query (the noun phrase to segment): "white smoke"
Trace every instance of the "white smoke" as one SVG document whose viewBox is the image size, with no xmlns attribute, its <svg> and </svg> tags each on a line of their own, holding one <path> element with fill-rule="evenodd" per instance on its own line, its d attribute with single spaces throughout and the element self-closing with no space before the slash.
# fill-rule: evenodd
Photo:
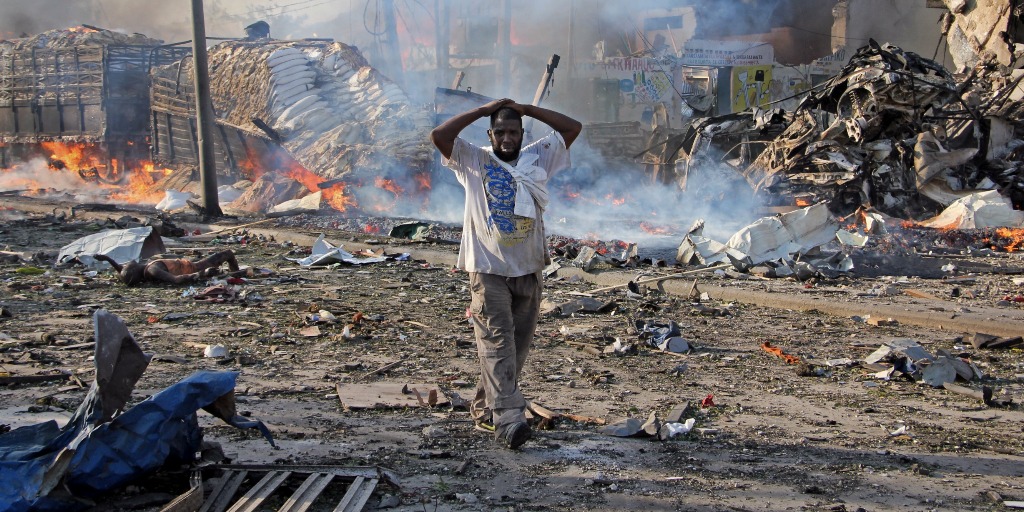
<svg viewBox="0 0 1024 512">
<path fill-rule="evenodd" d="M 0 192 L 15 191 L 25 191 L 30 194 L 46 196 L 59 195 L 69 195 L 80 201 L 85 202 L 107 197 L 111 191 L 98 185 L 89 183 L 83 180 L 76 172 L 65 169 L 60 170 L 49 168 L 46 158 L 34 158 L 24 162 L 18 163 L 8 169 L 0 169 Z"/>
</svg>

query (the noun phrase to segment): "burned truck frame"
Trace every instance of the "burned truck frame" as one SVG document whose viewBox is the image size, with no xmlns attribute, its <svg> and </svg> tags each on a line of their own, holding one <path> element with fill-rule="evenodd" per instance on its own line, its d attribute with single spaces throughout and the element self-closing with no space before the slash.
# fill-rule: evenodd
<svg viewBox="0 0 1024 512">
<path fill-rule="evenodd" d="M 101 146 L 104 154 L 125 163 L 149 158 L 150 118 L 149 93 L 151 68 L 174 62 L 190 54 L 190 48 L 169 46 L 108 45 L 83 45 L 67 48 L 40 48 L 18 49 L 10 47 L 0 49 L 0 163 L 4 168 L 35 153 L 40 142 L 85 143 Z M 117 169 L 107 161 L 103 179 L 117 181 Z"/>
<path fill-rule="evenodd" d="M 744 179 L 755 194 L 761 195 L 769 206 L 804 206 L 825 200 L 833 211 L 843 215 L 868 204 L 907 218 L 933 208 L 929 198 L 920 192 L 920 186 L 932 176 L 920 176 L 915 163 L 915 143 L 922 133 L 939 133 L 942 140 L 953 119 L 973 120 L 979 117 L 963 108 L 958 99 L 956 83 L 950 73 L 936 63 L 891 45 L 871 42 L 856 53 L 843 71 L 810 90 L 795 110 L 757 110 L 695 121 L 683 138 L 683 152 L 675 167 L 684 189 L 693 181 L 691 174 L 710 164 L 729 169 Z"/>
</svg>

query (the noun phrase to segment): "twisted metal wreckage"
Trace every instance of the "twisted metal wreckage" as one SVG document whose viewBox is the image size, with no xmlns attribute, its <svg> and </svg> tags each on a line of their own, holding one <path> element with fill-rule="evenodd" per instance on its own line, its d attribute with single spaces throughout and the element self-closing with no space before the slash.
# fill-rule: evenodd
<svg viewBox="0 0 1024 512">
<path fill-rule="evenodd" d="M 681 136 L 681 154 L 676 164 L 681 186 L 698 186 L 700 172 L 724 169 L 737 183 L 741 178 L 769 205 L 807 205 L 825 201 L 833 213 L 844 216 L 862 207 L 871 207 L 886 214 L 907 219 L 919 219 L 933 214 L 957 200 L 985 190 L 997 190 L 1019 208 L 1024 199 L 1024 110 L 1019 87 L 1024 70 L 1011 70 L 990 59 L 981 61 L 959 82 L 938 63 L 891 45 L 872 42 L 856 52 L 842 72 L 812 89 L 794 111 L 774 109 L 724 115 L 696 120 Z"/>
</svg>

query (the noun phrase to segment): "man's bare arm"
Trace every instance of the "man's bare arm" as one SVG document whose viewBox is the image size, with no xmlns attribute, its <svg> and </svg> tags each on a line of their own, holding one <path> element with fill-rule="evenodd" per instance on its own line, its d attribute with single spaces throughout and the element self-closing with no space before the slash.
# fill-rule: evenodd
<svg viewBox="0 0 1024 512">
<path fill-rule="evenodd" d="M 117 262 L 107 255 L 101 254 L 94 254 L 93 258 L 100 261 L 105 261 L 113 267 L 116 272 L 120 273 L 122 270 L 122 266 L 117 263 Z"/>
<path fill-rule="evenodd" d="M 578 121 L 566 115 L 542 107 L 525 104 L 507 105 L 516 109 L 523 115 L 531 117 L 546 124 L 559 133 L 565 142 L 566 149 L 568 148 L 578 136 L 582 129 L 582 124 Z"/>
<path fill-rule="evenodd" d="M 432 142 L 446 159 L 450 158 L 453 150 L 455 141 L 461 131 L 479 119 L 490 115 L 501 107 L 515 103 L 510 99 L 501 99 L 493 101 L 482 106 L 456 115 L 442 123 L 431 131 L 430 136 Z"/>
</svg>

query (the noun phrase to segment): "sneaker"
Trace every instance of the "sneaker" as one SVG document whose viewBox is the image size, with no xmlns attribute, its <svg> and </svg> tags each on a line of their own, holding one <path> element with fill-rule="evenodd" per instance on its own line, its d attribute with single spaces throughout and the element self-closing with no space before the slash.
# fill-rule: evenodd
<svg viewBox="0 0 1024 512">
<path fill-rule="evenodd" d="M 516 422 L 504 426 L 495 432 L 495 440 L 510 449 L 517 449 L 532 437 L 532 432 L 529 426 L 524 422 Z"/>
<path fill-rule="evenodd" d="M 495 432 L 495 426 L 491 422 L 482 420 L 474 421 L 474 429 L 484 432 L 493 433 Z"/>
</svg>

